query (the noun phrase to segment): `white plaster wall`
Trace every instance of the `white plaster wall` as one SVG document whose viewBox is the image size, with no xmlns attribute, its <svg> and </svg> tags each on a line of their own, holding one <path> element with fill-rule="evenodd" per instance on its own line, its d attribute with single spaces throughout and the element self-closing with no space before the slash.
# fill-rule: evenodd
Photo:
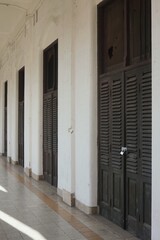
<svg viewBox="0 0 160 240">
<path fill-rule="evenodd" d="M 1 134 L 2 139 L 1 144 L 1 153 L 4 153 L 4 97 L 5 83 L 7 80 L 8 86 L 7 103 L 8 110 L 7 117 L 7 156 L 10 157 L 11 155 L 11 129 L 12 121 L 11 123 L 12 113 L 12 108 L 11 104 L 12 96 L 11 97 L 12 85 L 10 80 L 11 78 L 11 68 L 9 68 L 10 64 L 8 52 L 8 48 L 7 50 L 6 64 L 5 67 L 1 73 L 1 79 L 2 77 L 1 86 L 1 122 L 1 127 L 2 125 Z"/>
<path fill-rule="evenodd" d="M 74 165 L 74 160 L 71 156 L 71 134 L 67 131 L 71 126 L 71 79 L 72 81 L 71 72 L 71 53 L 72 23 L 71 25 L 72 17 L 72 1 L 68 0 L 69 1 L 45 1 L 39 12 L 39 22 L 35 26 L 33 30 L 33 49 L 32 66 L 35 66 L 32 70 L 32 75 L 34 83 L 32 83 L 32 95 L 37 96 L 32 99 L 32 147 L 35 151 L 32 151 L 32 171 L 37 174 L 42 174 L 42 143 L 43 131 L 42 133 L 43 105 L 43 50 L 49 45 L 57 39 L 58 39 L 58 110 L 58 188 L 66 190 L 70 192 L 74 192 L 74 173 L 71 166 Z"/>
<path fill-rule="evenodd" d="M 18 157 L 18 148 L 17 144 L 18 138 L 18 70 L 25 66 L 25 167 L 32 168 L 32 172 L 38 175 L 43 174 L 43 157 L 42 153 L 43 141 L 43 50 L 54 41 L 58 38 L 58 144 L 58 188 L 75 194 L 76 199 L 87 206 L 97 206 L 97 67 L 96 30 L 97 26 L 96 19 L 96 4 L 100 1 L 86 0 L 45 0 L 38 11 L 38 21 L 33 26 L 33 18 L 29 17 L 26 21 L 24 26 L 8 48 L 9 54 L 7 61 L 2 61 L 2 66 L 0 70 L 0 91 L 3 92 L 3 82 L 9 79 L 9 122 L 8 131 L 9 154 L 15 162 Z M 2 114 L 0 118 L 0 151 L 3 152 L 3 96 L 1 93 L 0 100 L 0 110 Z"/>
<path fill-rule="evenodd" d="M 59 57 L 58 70 L 58 144 L 59 148 L 58 157 L 58 187 L 73 193 L 75 192 L 74 187 L 75 182 L 74 177 L 74 151 L 72 146 L 74 143 L 74 134 L 71 135 L 70 128 L 74 127 L 74 104 L 72 105 L 74 94 L 72 94 L 73 89 L 72 58 L 72 0 L 53 0 L 55 1 L 46 0 L 39 9 L 38 21 L 33 26 L 33 18 L 31 17 L 27 18 L 23 28 L 21 28 L 16 38 L 12 39 L 11 45 L 8 49 L 9 55 L 4 54 L 0 72 L 1 90 L 2 94 L 4 90 L 3 82 L 7 80 L 9 81 L 9 96 L 8 141 L 8 154 L 14 161 L 18 160 L 18 89 L 18 71 L 25 65 L 25 130 L 24 134 L 25 154 L 25 167 L 32 168 L 33 173 L 37 175 L 43 174 L 42 162 L 43 162 L 42 152 L 43 136 L 43 62 L 43 50 L 58 38 L 59 47 L 58 52 Z M 4 133 L 3 120 L 4 118 L 3 113 L 4 97 L 1 93 L 1 105 L 0 132 L 1 138 L 0 147 L 2 153 L 3 151 L 3 137 Z"/>
<path fill-rule="evenodd" d="M 18 157 L 18 141 L 17 143 L 18 135 L 17 129 L 18 127 L 18 91 L 18 75 L 16 69 L 15 62 L 15 51 L 14 46 L 11 50 L 11 77 L 10 82 L 12 86 L 11 87 L 11 93 L 10 91 L 11 97 L 12 99 L 10 103 L 11 105 L 11 111 L 12 115 L 11 122 L 11 157 L 13 161 L 17 161 Z"/>
<path fill-rule="evenodd" d="M 5 82 L 1 81 L 0 86 L 0 112 L 1 110 L 0 119 L 0 153 L 3 154 L 4 152 L 4 83 Z M 1 71 L 0 78 L 3 79 L 3 75 Z"/>
<path fill-rule="evenodd" d="M 160 155 L 159 151 L 160 147 L 160 74 L 159 70 L 160 62 L 160 49 L 159 45 L 160 41 L 160 24 L 159 26 L 160 20 L 160 1 L 156 0 L 152 0 L 152 240 L 159 240 L 160 236 L 160 183 L 159 185 L 160 179 Z"/>
<path fill-rule="evenodd" d="M 76 1 L 75 10 L 76 11 L 75 16 L 76 25 L 75 30 L 75 152 L 76 166 L 75 170 L 76 182 L 76 199 L 82 203 L 88 206 L 97 206 L 97 82 L 96 59 L 96 53 L 97 55 L 96 46 L 96 6 L 93 0 L 82 0 L 80 1 Z"/>
</svg>

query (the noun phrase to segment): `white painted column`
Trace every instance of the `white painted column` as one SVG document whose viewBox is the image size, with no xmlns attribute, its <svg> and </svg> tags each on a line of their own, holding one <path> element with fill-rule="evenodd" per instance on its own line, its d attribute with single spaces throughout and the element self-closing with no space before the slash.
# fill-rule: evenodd
<svg viewBox="0 0 160 240">
<path fill-rule="evenodd" d="M 76 200 L 78 200 L 77 205 L 83 210 L 85 206 L 88 207 L 93 207 L 97 206 L 97 146 L 97 70 L 96 65 L 97 67 L 96 53 L 97 55 L 96 46 L 96 30 L 97 26 L 96 17 L 96 6 L 93 0 L 82 0 L 77 2 L 75 8 L 76 13 L 75 44 L 75 113 L 76 121 L 75 138 L 76 173 Z"/>
<path fill-rule="evenodd" d="M 158 0 L 152 0 L 152 240 L 159 240 L 160 236 L 160 182 L 160 69 L 160 23 L 160 1 Z"/>
<path fill-rule="evenodd" d="M 3 78 L 4 82 L 4 92 L 5 90 L 5 81 L 7 81 L 7 156 L 9 159 L 10 161 L 11 153 L 11 131 L 12 125 L 11 127 L 12 123 L 11 121 L 12 117 L 12 110 L 11 112 L 12 106 L 12 90 L 11 73 L 11 68 L 9 68 L 10 64 L 11 64 L 9 54 L 9 49 L 7 49 L 7 60 L 5 64 L 5 68 L 3 69 L 5 69 L 4 80 Z M 3 129 L 3 135 L 4 133 L 4 127 Z"/>
<path fill-rule="evenodd" d="M 32 94 L 31 109 L 31 114 L 32 118 L 31 123 L 31 128 L 32 148 L 31 152 L 32 166 L 32 175 L 35 179 L 39 179 L 43 174 L 43 167 L 42 169 L 43 161 L 43 140 L 42 136 L 43 130 L 43 118 L 42 114 L 43 102 L 43 89 L 42 91 L 43 85 L 43 55 L 42 50 L 35 46 L 34 48 L 33 55 L 33 59 L 34 59 L 31 64 L 32 66 L 32 77 L 31 90 Z"/>
<path fill-rule="evenodd" d="M 61 194 L 64 201 L 70 205 L 74 205 L 75 181 L 75 151 L 74 153 L 75 136 L 74 119 L 75 113 L 74 102 L 75 104 L 74 95 L 74 66 L 74 57 L 73 53 L 74 49 L 73 38 L 73 23 L 74 19 L 72 19 L 72 1 L 66 1 L 63 6 L 60 24 L 59 33 L 58 44 L 59 48 L 58 61 L 58 119 L 58 189 L 61 190 Z"/>
<path fill-rule="evenodd" d="M 18 73 L 15 67 L 14 56 L 14 54 L 13 53 L 12 60 L 12 72 L 11 76 L 12 86 L 11 91 L 12 97 L 11 102 L 12 106 L 11 108 L 12 114 L 11 123 L 12 121 L 11 132 L 11 159 L 13 162 L 14 163 L 18 162 Z"/>
<path fill-rule="evenodd" d="M 31 73 L 32 62 L 31 61 L 32 56 L 31 54 L 32 48 L 32 44 L 29 48 L 29 45 L 27 41 L 25 41 L 25 63 L 24 65 L 25 69 L 24 88 L 24 167 L 25 171 L 29 176 L 32 163 L 32 139 L 32 131 L 31 127 L 32 115 L 32 90 L 31 92 L 32 86 L 32 81 L 33 81 Z"/>
</svg>

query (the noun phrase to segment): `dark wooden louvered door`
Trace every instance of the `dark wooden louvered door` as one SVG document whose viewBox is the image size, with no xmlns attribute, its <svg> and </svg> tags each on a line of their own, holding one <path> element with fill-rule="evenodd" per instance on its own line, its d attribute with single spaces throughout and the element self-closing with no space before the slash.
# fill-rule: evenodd
<svg viewBox="0 0 160 240">
<path fill-rule="evenodd" d="M 6 80 L 4 87 L 4 155 L 7 156 L 7 114 L 8 116 L 7 111 L 7 106 L 8 104 L 7 105 L 8 100 L 7 102 L 8 96 L 8 83 Z"/>
<path fill-rule="evenodd" d="M 24 66 L 23 68 L 19 70 L 19 86 L 18 103 L 18 162 L 23 168 L 24 166 L 24 91 L 25 71 Z"/>
<path fill-rule="evenodd" d="M 57 40 L 55 43 L 51 44 L 48 48 L 44 50 L 44 84 L 43 107 L 43 168 L 44 176 L 45 180 L 56 187 L 57 187 L 58 173 L 58 157 L 57 159 L 58 151 L 58 133 L 57 128 L 58 128 L 57 124 L 58 116 L 58 64 L 58 45 Z"/>
<path fill-rule="evenodd" d="M 98 54 L 99 64 L 98 68 L 99 100 L 99 198 L 100 214 L 104 216 L 130 232 L 144 240 L 151 240 L 151 147 L 151 115 L 152 117 L 151 108 L 151 58 L 151 39 L 150 0 L 137 0 L 133 1 L 123 0 L 108 0 L 101 3 L 98 9 Z"/>
<path fill-rule="evenodd" d="M 103 76 L 101 79 L 99 89 L 100 93 L 99 100 L 99 137 L 100 141 L 99 148 L 99 173 L 100 193 L 99 197 L 100 201 L 100 213 L 104 216 L 131 232 L 146 240 L 151 238 L 151 152 L 151 72 L 150 65 L 143 67 L 135 68 L 135 69 L 114 74 Z M 120 153 L 122 145 L 127 147 L 127 151 L 122 157 Z"/>
</svg>

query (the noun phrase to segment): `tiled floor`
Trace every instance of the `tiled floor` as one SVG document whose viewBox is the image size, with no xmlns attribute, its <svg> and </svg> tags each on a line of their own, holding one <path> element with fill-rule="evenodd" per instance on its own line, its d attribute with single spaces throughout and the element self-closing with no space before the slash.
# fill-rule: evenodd
<svg viewBox="0 0 160 240">
<path fill-rule="evenodd" d="M 0 159 L 0 240 L 30 240 L 28 239 L 37 240 L 100 240 L 104 239 L 109 240 L 139 240 L 122 229 L 98 215 L 87 215 L 75 208 L 71 208 L 64 204 L 56 194 L 56 190 L 47 183 L 43 181 L 37 182 L 32 179 L 26 177 L 23 173 L 23 169 L 19 166 L 14 166 L 8 163 L 4 157 Z"/>
</svg>

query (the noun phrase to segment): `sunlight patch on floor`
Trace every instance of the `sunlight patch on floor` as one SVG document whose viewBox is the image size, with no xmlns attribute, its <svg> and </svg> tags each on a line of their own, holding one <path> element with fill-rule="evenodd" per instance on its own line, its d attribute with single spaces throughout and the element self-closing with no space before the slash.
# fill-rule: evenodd
<svg viewBox="0 0 160 240">
<path fill-rule="evenodd" d="M 0 185 L 0 191 L 2 191 L 6 193 L 8 192 L 5 188 Z"/>
<path fill-rule="evenodd" d="M 34 240 L 47 240 L 44 236 L 37 231 L 33 229 L 25 224 L 21 222 L 7 214 L 1 211 L 0 212 L 0 219 L 2 220 L 16 229 L 21 232 L 25 234 L 29 237 Z"/>
</svg>

